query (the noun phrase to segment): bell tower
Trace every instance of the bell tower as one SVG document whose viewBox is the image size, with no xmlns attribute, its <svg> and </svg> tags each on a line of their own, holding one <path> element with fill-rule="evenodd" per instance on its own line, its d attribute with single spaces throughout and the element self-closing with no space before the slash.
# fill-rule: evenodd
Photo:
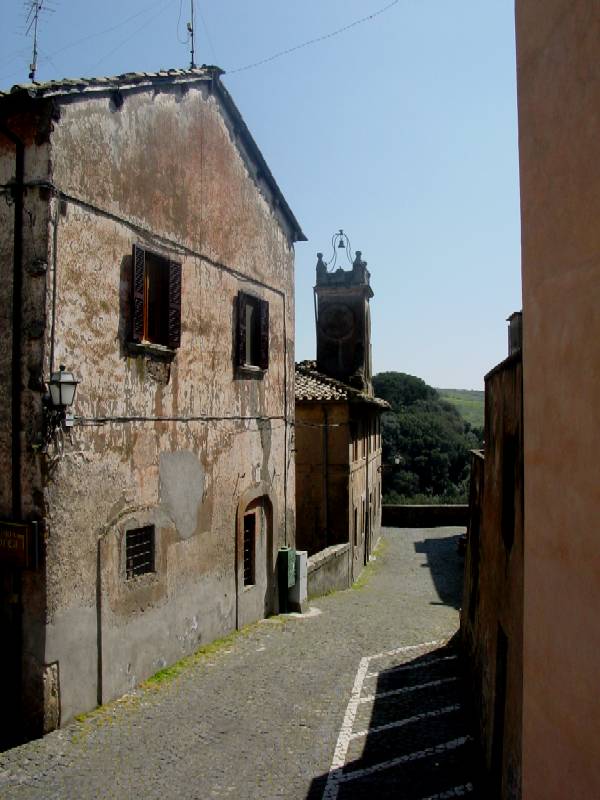
<svg viewBox="0 0 600 800">
<path fill-rule="evenodd" d="M 368 394 L 373 394 L 372 383 L 371 329 L 369 300 L 374 296 L 370 284 L 370 274 L 360 251 L 356 251 L 354 261 L 350 257 L 350 245 L 347 236 L 341 231 L 333 236 L 334 254 L 332 270 L 324 261 L 322 252 L 317 254 L 315 297 L 316 307 L 317 371 L 342 381 Z M 337 249 L 345 249 L 351 269 L 345 270 L 341 267 L 335 269 Z"/>
</svg>

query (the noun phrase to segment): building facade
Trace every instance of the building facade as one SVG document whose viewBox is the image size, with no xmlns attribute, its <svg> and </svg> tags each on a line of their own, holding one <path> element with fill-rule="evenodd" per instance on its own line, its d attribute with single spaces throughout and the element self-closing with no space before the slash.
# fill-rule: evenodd
<svg viewBox="0 0 600 800">
<path fill-rule="evenodd" d="M 294 244 L 303 234 L 215 68 L 21 86 L 0 97 L 0 185 L 7 201 L 0 204 L 0 324 L 6 345 L 0 354 L 0 400 L 7 413 L 0 422 L 1 616 L 5 640 L 12 642 L 3 677 L 14 701 L 7 724 L 14 733 L 17 718 L 27 720 L 23 735 L 37 735 L 125 692 L 156 671 L 212 639 L 278 609 L 275 564 L 277 548 L 295 541 L 292 433 L 294 362 Z M 45 382 L 63 364 L 79 378 L 71 429 L 48 410 Z M 19 530 L 32 558 L 20 564 L 5 555 Z"/>
<path fill-rule="evenodd" d="M 381 446 L 380 415 L 389 405 L 373 395 L 371 376 L 370 299 L 373 295 L 369 273 L 359 251 L 351 269 L 329 272 L 319 253 L 315 289 L 317 317 L 317 362 L 306 361 L 296 365 L 296 481 L 297 547 L 308 551 L 309 556 L 335 545 L 348 545 L 348 582 L 355 580 L 368 560 L 381 529 Z"/>
<path fill-rule="evenodd" d="M 473 452 L 463 601 L 461 609 L 461 633 L 469 676 L 480 743 L 489 780 L 489 795 L 515 800 L 521 796 L 522 677 L 523 661 L 523 525 L 524 517 L 522 352 L 520 338 L 521 314 L 514 314 L 509 329 L 509 356 L 485 376 L 485 450 Z"/>
<path fill-rule="evenodd" d="M 600 73 L 598 66 L 600 15 L 597 0 L 516 0 L 516 13 L 524 334 L 524 454 L 525 476 L 523 728 L 523 798 L 529 800 L 600 796 L 600 694 L 597 687 L 600 670 L 600 480 L 598 462 L 600 447 L 600 236 Z"/>
</svg>

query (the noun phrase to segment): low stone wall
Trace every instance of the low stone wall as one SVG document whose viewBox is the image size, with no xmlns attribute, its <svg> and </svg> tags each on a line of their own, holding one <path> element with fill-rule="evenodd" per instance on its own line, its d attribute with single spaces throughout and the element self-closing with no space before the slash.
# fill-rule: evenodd
<svg viewBox="0 0 600 800">
<path fill-rule="evenodd" d="M 468 522 L 468 505 L 382 505 L 382 525 L 389 527 L 421 527 L 425 528 L 447 526 L 466 526 Z"/>
<path fill-rule="evenodd" d="M 329 547 L 315 554 L 308 559 L 307 592 L 309 598 L 321 596 L 335 590 L 345 589 L 350 586 L 350 547 L 349 543 Z"/>
</svg>

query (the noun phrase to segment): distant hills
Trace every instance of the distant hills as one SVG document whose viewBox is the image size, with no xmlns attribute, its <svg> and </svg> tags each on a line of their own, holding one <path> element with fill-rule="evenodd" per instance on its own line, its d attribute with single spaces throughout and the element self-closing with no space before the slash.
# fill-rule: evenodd
<svg viewBox="0 0 600 800">
<path fill-rule="evenodd" d="M 438 388 L 437 391 L 440 396 L 456 408 L 465 421 L 469 422 L 472 427 L 479 428 L 483 428 L 484 424 L 484 409 L 485 395 L 484 391 L 472 390 L 450 389 L 444 389 Z"/>
</svg>

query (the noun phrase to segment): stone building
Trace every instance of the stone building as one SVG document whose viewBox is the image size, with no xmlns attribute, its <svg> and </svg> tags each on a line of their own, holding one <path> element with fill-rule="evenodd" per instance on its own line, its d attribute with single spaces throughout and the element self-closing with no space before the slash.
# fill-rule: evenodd
<svg viewBox="0 0 600 800">
<path fill-rule="evenodd" d="M 351 270 L 329 272 L 320 253 L 318 257 L 316 288 L 317 360 L 296 364 L 296 545 L 312 555 L 327 548 L 338 548 L 332 555 L 341 562 L 337 569 L 345 586 L 358 577 L 380 535 L 381 519 L 381 447 L 380 414 L 389 407 L 385 401 L 374 397 L 371 380 L 370 299 L 373 295 L 366 263 L 358 251 Z"/>
<path fill-rule="evenodd" d="M 523 351 L 525 510 L 524 554 L 523 751 L 523 797 L 527 800 L 557 800 L 569 797 L 600 797 L 600 693 L 597 686 L 600 673 L 600 475 L 598 463 L 600 448 L 600 74 L 599 66 L 600 16 L 597 0 L 516 0 L 516 13 L 524 334 Z"/>
<path fill-rule="evenodd" d="M 0 520 L 0 622 L 7 655 L 2 660 L 2 681 L 9 702 L 2 719 L 10 734 L 39 735 L 128 690 L 154 672 L 214 638 L 278 609 L 275 563 L 278 547 L 295 542 L 292 436 L 294 361 L 294 243 L 305 238 L 214 66 L 198 69 L 19 86 L 0 96 L 0 327 L 5 345 L 0 354 Z M 45 384 L 62 363 L 79 379 L 70 429 L 64 411 L 49 408 Z"/>
<path fill-rule="evenodd" d="M 502 798 L 519 798 L 521 790 L 522 669 L 523 661 L 523 419 L 521 313 L 511 314 L 509 330 L 509 356 L 485 376 L 485 450 L 473 452 L 463 601 L 461 611 L 461 629 L 481 747 L 491 786 L 497 788 Z"/>
</svg>

